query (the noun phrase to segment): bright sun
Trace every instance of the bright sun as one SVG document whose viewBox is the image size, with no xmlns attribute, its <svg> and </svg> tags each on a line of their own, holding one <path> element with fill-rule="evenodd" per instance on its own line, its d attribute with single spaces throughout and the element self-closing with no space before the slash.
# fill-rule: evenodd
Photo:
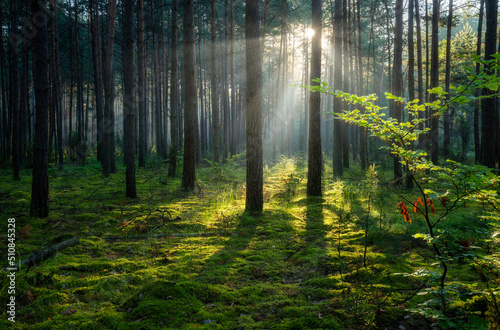
<svg viewBox="0 0 500 330">
<path fill-rule="evenodd" d="M 312 28 L 307 28 L 307 31 L 306 32 L 309 39 L 310 39 L 314 36 L 315 32 Z"/>
</svg>

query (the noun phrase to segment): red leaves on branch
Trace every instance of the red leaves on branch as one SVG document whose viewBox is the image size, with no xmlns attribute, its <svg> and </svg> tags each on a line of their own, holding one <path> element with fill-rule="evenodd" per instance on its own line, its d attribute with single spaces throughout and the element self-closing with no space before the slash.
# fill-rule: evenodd
<svg viewBox="0 0 500 330">
<path fill-rule="evenodd" d="M 405 222 L 412 222 L 412 221 L 409 216 L 409 213 L 405 204 L 402 200 L 401 202 L 396 205 L 400 208 L 400 213 L 403 215 Z"/>
<path fill-rule="evenodd" d="M 450 199 L 446 196 L 443 196 L 442 198 L 441 196 L 441 202 L 444 207 L 448 206 L 446 205 L 449 204 L 451 203 Z"/>
<path fill-rule="evenodd" d="M 421 199 L 420 197 L 417 199 L 418 200 L 413 202 L 414 210 L 415 213 L 418 213 L 418 204 L 422 205 L 423 207 L 423 204 Z"/>
<path fill-rule="evenodd" d="M 427 198 L 427 206 L 430 206 L 430 208 L 433 215 L 436 211 L 436 209 L 435 209 L 433 201 L 429 198 Z"/>
</svg>

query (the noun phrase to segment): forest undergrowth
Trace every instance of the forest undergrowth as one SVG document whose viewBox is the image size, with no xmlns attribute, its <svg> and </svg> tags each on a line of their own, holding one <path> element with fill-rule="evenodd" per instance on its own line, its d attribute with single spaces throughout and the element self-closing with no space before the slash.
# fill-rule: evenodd
<svg viewBox="0 0 500 330">
<path fill-rule="evenodd" d="M 3 316 L 0 325 L 17 329 L 138 329 L 199 327 L 226 329 L 300 329 L 315 328 L 338 329 L 421 329 L 430 328 L 487 329 L 493 314 L 492 293 L 499 290 L 500 268 L 490 266 L 498 262 L 498 225 L 484 217 L 483 206 L 471 202 L 451 215 L 443 222 L 442 233 L 455 248 L 445 250 L 456 255 L 455 262 L 450 265 L 447 286 L 448 311 L 442 316 L 433 304 L 433 276 L 440 265 L 424 240 L 413 236 L 426 230 L 416 217 L 413 222 L 405 222 L 400 212 L 398 197 L 357 167 L 346 170 L 342 180 L 333 180 L 330 159 L 324 162 L 323 198 L 306 198 L 307 163 L 300 157 L 285 157 L 264 166 L 264 214 L 258 217 L 244 215 L 245 193 L 245 159 L 240 154 L 221 165 L 203 161 L 197 172 L 197 190 L 190 195 L 180 190 L 180 178 L 167 178 L 167 166 L 157 158 L 149 158 L 146 168 L 137 170 L 137 199 L 125 199 L 123 167 L 108 178 L 103 178 L 99 163 L 92 159 L 86 167 L 67 166 L 63 169 L 49 167 L 50 191 L 50 216 L 44 220 L 28 216 L 31 186 L 30 170 L 23 170 L 20 181 L 14 181 L 8 168 L 0 170 L 0 210 L 3 218 L 16 217 L 18 261 L 36 252 L 77 235 L 79 243 L 34 266 L 21 268 L 17 276 L 16 296 L 18 307 L 14 326 Z M 6 273 L 2 273 L 1 310 L 5 316 L 7 281 Z M 392 174 L 379 169 L 379 175 L 389 178 Z M 2 233 L 7 233 L 6 221 L 1 221 Z M 6 246 L 6 234 L 1 234 L 1 246 Z M 412 196 L 412 190 L 400 190 L 401 194 Z"/>
</svg>

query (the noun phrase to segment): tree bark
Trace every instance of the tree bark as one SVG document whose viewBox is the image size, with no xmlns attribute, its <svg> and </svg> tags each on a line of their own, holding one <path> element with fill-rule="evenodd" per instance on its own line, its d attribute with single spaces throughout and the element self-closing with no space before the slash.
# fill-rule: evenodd
<svg viewBox="0 0 500 330">
<path fill-rule="evenodd" d="M 11 93 L 10 106 L 11 119 L 9 120 L 12 124 L 12 158 L 13 176 L 14 180 L 20 180 L 20 137 L 20 114 L 19 97 L 18 74 L 18 68 L 19 44 L 18 40 L 20 36 L 18 32 L 18 0 L 11 0 L 11 37 L 9 41 L 10 65 L 10 75 L 11 79 L 10 88 Z"/>
<path fill-rule="evenodd" d="M 135 109 L 135 83 L 134 46 L 134 0 L 123 0 L 123 12 L 122 17 L 123 21 L 123 46 L 122 50 L 123 72 L 123 90 L 124 126 L 127 132 L 125 136 L 125 148 L 124 152 L 126 169 L 126 197 L 133 198 L 137 197 L 136 189 L 135 166 L 135 124 L 136 120 Z"/>
<path fill-rule="evenodd" d="M 147 134 L 146 129 L 146 93 L 145 70 L 145 46 L 144 37 L 145 33 L 144 10 L 144 0 L 139 0 L 138 3 L 138 75 L 138 93 L 139 139 L 139 146 L 138 167 L 145 167 L 145 158 L 147 150 L 146 138 Z"/>
<path fill-rule="evenodd" d="M 309 109 L 310 113 L 309 120 L 309 134 L 308 157 L 308 171 L 307 196 L 322 196 L 322 185 L 321 181 L 322 171 L 322 156 L 321 137 L 320 96 L 319 92 L 310 93 L 309 100 Z M 322 24 L 322 0 L 312 0 L 312 26 L 314 33 L 312 40 L 311 57 L 311 69 L 310 84 L 314 87 L 320 83 L 312 80 L 321 78 L 321 54 Z"/>
<path fill-rule="evenodd" d="M 33 15 L 33 23 L 37 26 L 38 30 L 33 39 L 34 61 L 34 70 L 33 74 L 35 91 L 36 112 L 33 163 L 33 171 L 32 190 L 30 210 L 30 215 L 39 218 L 44 218 L 48 216 L 49 210 L 48 201 L 49 191 L 48 168 L 48 110 L 50 90 L 49 75 L 49 63 L 47 39 L 47 24 L 48 14 L 45 1 L 31 0 L 32 11 Z"/>
<path fill-rule="evenodd" d="M 216 58 L 217 60 L 216 47 L 216 35 L 215 18 L 216 14 L 215 9 L 215 0 L 211 0 L 211 59 L 210 57 L 211 65 L 211 92 L 212 114 L 212 119 L 214 139 L 214 162 L 219 163 L 219 147 L 220 143 L 219 139 L 220 133 L 219 114 L 218 88 Z"/>
<path fill-rule="evenodd" d="M 433 0 L 433 13 L 432 20 L 431 43 L 431 65 L 430 84 L 431 89 L 439 86 L 439 45 L 438 34 L 439 14 L 440 0 Z M 439 125 L 438 117 L 433 113 L 432 113 L 430 137 L 431 141 L 431 159 L 434 164 L 438 163 L 439 148 L 438 147 L 438 128 L 439 130 L 438 123 Z M 437 100 L 436 94 L 431 94 L 430 101 L 431 103 Z"/>
<path fill-rule="evenodd" d="M 334 38 L 335 43 L 334 45 L 335 49 L 334 68 L 334 90 L 342 90 L 342 23 L 343 19 L 342 0 L 335 0 Z M 339 177 L 343 175 L 342 142 L 342 121 L 338 118 L 334 118 L 333 147 L 333 173 L 335 177 Z M 339 114 L 343 112 L 341 98 L 335 97 L 334 102 L 334 113 Z"/>
<path fill-rule="evenodd" d="M 259 0 L 246 0 L 245 35 L 247 87 L 246 96 L 246 128 L 247 158 L 246 163 L 247 167 L 246 176 L 246 212 L 252 215 L 258 215 L 262 213 L 263 209 L 263 160 L 262 137 L 262 48 L 261 39 L 259 9 L 260 4 Z"/>
<path fill-rule="evenodd" d="M 177 0 L 172 0 L 172 23 L 171 27 L 172 31 L 172 46 L 171 69 L 170 99 L 170 105 L 171 145 L 168 175 L 170 177 L 175 177 L 177 165 L 178 145 L 178 35 L 177 37 L 178 32 L 177 19 L 178 15 L 177 8 Z"/>
<path fill-rule="evenodd" d="M 403 0 L 396 0 L 395 7 L 395 19 L 394 42 L 394 56 L 392 86 L 392 93 L 396 96 L 403 96 L 402 89 L 402 64 L 403 42 L 402 38 L 403 30 Z M 394 161 L 394 180 L 397 186 L 402 184 L 401 179 L 403 175 L 402 168 L 399 157 L 393 155 Z M 393 111 L 392 116 L 394 118 L 400 123 L 402 119 L 402 103 L 391 101 L 392 104 L 391 109 Z"/>
<path fill-rule="evenodd" d="M 482 164 L 491 168 L 494 168 L 496 164 L 496 135 L 498 132 L 498 126 L 497 101 L 496 92 L 485 88 L 482 93 L 484 95 L 489 97 L 482 100 L 482 137 L 481 142 Z M 488 0 L 486 3 L 486 19 L 485 44 L 485 60 L 492 60 L 496 50 L 497 23 L 498 5 L 498 0 Z M 494 74 L 494 69 L 490 69 L 494 64 L 484 67 L 489 74 Z"/>
<path fill-rule="evenodd" d="M 445 79 L 445 85 L 446 99 L 449 103 L 450 97 L 450 84 L 451 62 L 451 36 L 453 16 L 453 0 L 449 0 L 449 8 L 447 30 L 446 58 Z M 449 156 L 450 132 L 450 105 L 448 102 L 446 112 L 444 113 L 443 120 L 444 137 L 443 146 L 443 154 L 445 158 Z"/>
<path fill-rule="evenodd" d="M 417 78 L 418 98 L 420 104 L 424 103 L 424 87 L 423 80 L 422 47 L 421 26 L 421 22 L 419 6 L 419 0 L 414 0 L 415 2 L 416 21 L 417 41 Z M 424 133 L 419 135 L 418 148 L 421 150 L 425 150 L 425 137 Z M 419 118 L 422 119 L 426 116 L 423 110 L 419 114 Z M 423 131 L 424 127 L 423 123 L 419 125 L 419 130 Z"/>
<path fill-rule="evenodd" d="M 481 161 L 481 142 L 479 126 L 479 109 L 480 101 L 476 100 L 474 103 L 474 109 L 473 130 L 475 149 L 475 162 L 478 163 Z M 479 58 L 481 54 L 482 42 L 482 31 L 484 11 L 484 4 L 485 0 L 480 0 L 480 7 L 477 37 L 476 54 Z M 480 71 L 480 63 L 476 63 L 476 75 L 479 75 Z M 475 95 L 477 98 L 480 94 L 480 90 L 476 90 Z"/>
<path fill-rule="evenodd" d="M 184 0 L 183 29 L 183 59 L 184 95 L 185 99 L 184 110 L 184 157 L 182 183 L 182 189 L 188 191 L 193 191 L 195 187 L 196 144 L 197 101 L 196 70 L 195 42 L 194 33 L 194 0 Z"/>
</svg>

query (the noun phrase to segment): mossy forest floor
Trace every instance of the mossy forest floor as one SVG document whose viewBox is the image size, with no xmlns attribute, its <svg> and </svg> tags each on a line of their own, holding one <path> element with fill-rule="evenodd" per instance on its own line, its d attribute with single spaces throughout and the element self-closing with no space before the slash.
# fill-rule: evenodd
<svg viewBox="0 0 500 330">
<path fill-rule="evenodd" d="M 432 294 L 421 295 L 435 284 L 427 278 L 401 275 L 423 269 L 439 271 L 433 253 L 423 240 L 413 238 L 413 234 L 426 230 L 416 215 L 413 223 L 404 222 L 397 206 L 398 198 L 378 183 L 370 188 L 368 175 L 355 168 L 346 171 L 342 180 L 333 180 L 331 164 L 325 162 L 323 198 L 306 198 L 307 163 L 301 158 L 283 158 L 265 164 L 264 215 L 255 218 L 244 215 L 245 191 L 245 161 L 240 155 L 224 165 L 212 165 L 204 161 L 197 171 L 198 190 L 189 194 L 180 191 L 180 178 L 167 178 L 167 165 L 152 157 L 146 167 L 137 170 L 138 199 L 125 199 L 125 169 L 119 164 L 118 173 L 104 179 L 97 161 L 91 159 L 85 167 L 66 165 L 63 170 L 50 166 L 50 216 L 45 219 L 30 218 L 31 170 L 22 170 L 21 181 L 13 181 L 10 168 L 0 170 L 1 247 L 6 251 L 6 218 L 16 217 L 18 261 L 39 250 L 75 236 L 80 237 L 80 244 L 62 251 L 33 267 L 20 269 L 16 279 L 16 323 L 9 322 L 5 313 L 8 296 L 6 273 L 2 273 L 1 312 L 0 328 L 27 329 L 139 329 L 198 327 L 224 329 L 303 329 L 314 328 L 337 329 L 430 329 L 456 325 L 456 329 L 489 327 L 485 317 L 488 301 L 480 274 L 467 262 L 451 264 L 447 285 L 454 288 L 450 296 L 447 318 L 434 316 L 432 306 L 426 311 L 420 304 L 432 298 Z M 493 253 L 495 248 L 489 239 L 494 229 L 481 218 L 481 207 L 471 206 L 447 218 L 444 228 L 456 236 L 482 242 L 474 252 L 485 255 Z M 2 251 L 2 267 L 7 266 L 6 253 Z M 407 190 L 400 193 L 412 195 L 412 191 Z M 369 235 L 364 237 L 367 222 Z M 366 263 L 363 256 L 367 244 Z"/>
</svg>

